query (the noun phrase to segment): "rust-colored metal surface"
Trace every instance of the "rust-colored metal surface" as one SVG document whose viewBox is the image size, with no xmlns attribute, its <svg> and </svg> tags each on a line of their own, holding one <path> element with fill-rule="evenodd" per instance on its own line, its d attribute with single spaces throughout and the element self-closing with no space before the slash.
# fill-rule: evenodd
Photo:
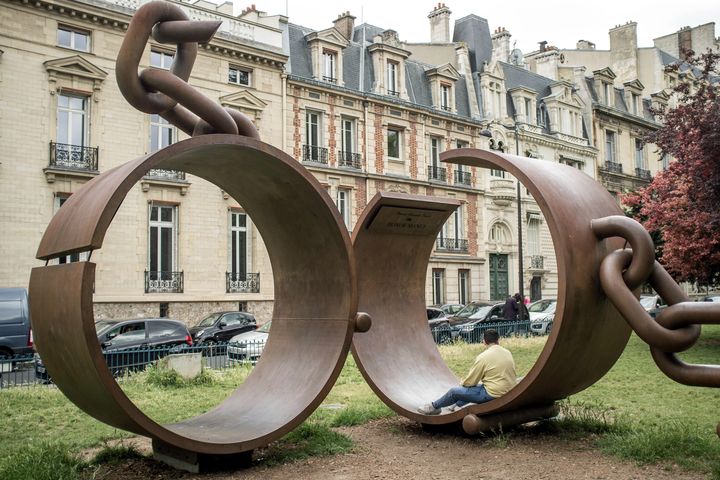
<svg viewBox="0 0 720 480">
<path fill-rule="evenodd" d="M 520 179 L 542 210 L 552 235 L 558 266 L 558 303 L 552 333 L 535 365 L 513 390 L 504 396 L 487 403 L 433 416 L 417 413 L 418 407 L 443 394 L 459 382 L 439 355 L 428 331 L 425 313 L 425 279 L 429 254 L 441 224 L 455 206 L 456 202 L 384 195 L 377 195 L 368 206 L 354 231 L 353 244 L 357 260 L 359 309 L 371 315 L 374 325 L 368 332 L 355 334 L 353 341 L 353 354 L 366 380 L 383 401 L 401 415 L 426 424 L 440 424 L 461 421 L 466 414 L 484 415 L 518 411 L 540 405 L 546 405 L 580 391 L 596 382 L 608 371 L 620 356 L 629 338 L 631 330 L 601 289 L 598 273 L 602 259 L 623 244 L 620 239 L 598 240 L 590 227 L 591 220 L 621 213 L 615 201 L 600 184 L 582 172 L 564 165 L 473 149 L 458 149 L 441 153 L 443 161 L 484 168 L 504 169 Z M 424 229 L 395 226 L 388 229 L 378 222 L 384 210 L 392 206 L 415 209 L 420 213 L 438 212 L 436 222 Z"/>
<path fill-rule="evenodd" d="M 303 421 L 327 395 L 344 363 L 355 326 L 357 299 L 353 256 L 348 232 L 330 198 L 315 179 L 291 157 L 255 139 L 233 135 L 206 135 L 183 141 L 99 175 L 68 200 L 49 225 L 38 250 L 38 258 L 49 259 L 73 252 L 100 248 L 108 226 L 130 188 L 152 168 L 176 169 L 202 177 L 230 194 L 243 205 L 264 238 L 274 273 L 275 301 L 272 332 L 261 359 L 245 382 L 215 409 L 198 417 L 171 425 L 159 425 L 138 409 L 124 394 L 106 367 L 95 333 L 92 300 L 95 264 L 84 262 L 34 268 L 29 282 L 35 344 L 56 384 L 79 407 L 101 421 L 192 452 L 226 454 L 248 451 L 279 438 Z M 369 329 L 370 317 L 360 316 L 359 328 Z"/>
</svg>

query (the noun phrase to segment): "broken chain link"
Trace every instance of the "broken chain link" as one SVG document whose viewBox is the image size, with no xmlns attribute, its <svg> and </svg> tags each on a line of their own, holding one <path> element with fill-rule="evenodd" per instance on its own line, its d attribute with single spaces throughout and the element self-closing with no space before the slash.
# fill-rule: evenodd
<svg viewBox="0 0 720 480">
<path fill-rule="evenodd" d="M 236 110 L 222 107 L 195 89 L 187 83 L 198 53 L 198 43 L 208 43 L 220 25 L 221 21 L 191 21 L 178 5 L 158 1 L 154 1 L 141 6 L 132 18 L 117 57 L 116 76 L 119 88 L 126 100 L 135 108 L 145 113 L 159 115 L 191 136 L 215 133 L 237 134 L 260 139 L 257 129 L 249 118 Z M 170 70 L 154 68 L 142 70 L 138 75 L 138 68 L 146 46 L 151 35 L 156 42 L 177 44 L 177 50 Z"/>
<path fill-rule="evenodd" d="M 617 250 L 603 259 L 600 269 L 600 278 L 602 287 L 608 297 L 638 336 L 650 346 L 652 356 L 659 369 L 670 378 L 679 383 L 693 386 L 720 387 L 720 366 L 689 364 L 682 361 L 675 354 L 686 350 L 695 344 L 701 334 L 700 324 L 720 324 L 720 305 L 710 302 L 692 302 L 662 266 L 654 258 L 654 248 L 650 234 L 637 222 L 624 216 L 611 216 L 591 221 L 591 229 L 599 239 L 617 236 L 626 239 L 632 248 Z M 633 291 L 640 287 L 646 280 L 668 305 L 654 320 L 639 303 Z"/>
</svg>

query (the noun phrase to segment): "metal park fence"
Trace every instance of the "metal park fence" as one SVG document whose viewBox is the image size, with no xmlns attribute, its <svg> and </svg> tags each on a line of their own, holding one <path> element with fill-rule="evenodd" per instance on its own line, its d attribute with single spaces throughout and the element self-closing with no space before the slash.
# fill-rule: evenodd
<svg viewBox="0 0 720 480">
<path fill-rule="evenodd" d="M 242 363 L 254 365 L 262 354 L 265 344 L 265 340 L 227 343 L 202 343 L 191 346 L 185 345 L 134 348 L 115 351 L 103 352 L 103 357 L 112 375 L 119 379 L 144 370 L 150 365 L 169 354 L 198 353 L 202 354 L 204 367 L 212 369 L 223 369 Z M 510 322 L 505 321 L 452 327 L 443 324 L 429 331 L 437 344 L 450 344 L 454 342 L 481 343 L 485 330 L 494 329 L 503 337 L 516 336 L 527 336 L 532 334 L 529 321 L 518 321 Z M 39 384 L 52 384 L 52 378 L 38 354 L 30 355 L 0 356 L 0 389 Z"/>
</svg>

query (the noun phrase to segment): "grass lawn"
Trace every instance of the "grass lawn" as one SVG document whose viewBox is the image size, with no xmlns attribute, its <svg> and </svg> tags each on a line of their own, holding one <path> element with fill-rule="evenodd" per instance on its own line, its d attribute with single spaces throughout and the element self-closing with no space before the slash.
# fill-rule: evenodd
<svg viewBox="0 0 720 480">
<path fill-rule="evenodd" d="M 669 462 L 710 473 L 720 480 L 720 441 L 715 434 L 715 427 L 720 420 L 720 389 L 698 388 L 679 385 L 665 377 L 653 363 L 646 345 L 634 335 L 624 353 L 612 370 L 596 384 L 568 400 L 569 421 L 553 431 L 561 435 L 566 427 L 576 434 L 593 434 L 600 448 L 614 455 L 648 463 Z M 106 440 L 130 436 L 125 432 L 109 427 L 82 413 L 55 388 L 38 386 L 0 390 L 0 414 L 3 419 L 0 435 L 0 478 L 23 478 L 19 470 L 10 471 L 9 466 L 27 463 L 35 478 L 74 478 L 72 473 L 65 477 L 58 473 L 65 460 L 58 460 L 58 467 L 42 477 L 36 469 L 39 455 L 53 458 L 101 444 Z M 371 419 L 394 414 L 371 392 L 350 356 L 336 384 L 321 407 L 301 427 L 263 453 L 263 463 L 276 463 L 312 455 L 333 454 L 353 448 L 350 440 L 330 428 L 335 426 L 360 424 Z M 194 384 L 178 386 L 152 371 L 140 374 L 122 382 L 123 388 L 141 409 L 161 423 L 178 421 L 209 410 L 227 396 L 249 373 L 248 368 L 234 368 L 224 371 L 210 373 Z M 720 326 L 704 327 L 701 342 L 683 356 L 687 362 L 720 364 Z M 526 339 L 508 339 L 502 341 L 513 353 L 521 376 L 530 369 L 544 346 L 545 338 L 535 337 Z M 481 349 L 479 345 L 455 344 L 439 348 L 451 369 L 459 376 L 463 376 Z M 590 424 L 581 422 L 589 418 L 604 422 L 609 418 L 612 424 L 607 428 L 593 429 Z M 581 413 L 573 425 L 573 411 Z"/>
</svg>

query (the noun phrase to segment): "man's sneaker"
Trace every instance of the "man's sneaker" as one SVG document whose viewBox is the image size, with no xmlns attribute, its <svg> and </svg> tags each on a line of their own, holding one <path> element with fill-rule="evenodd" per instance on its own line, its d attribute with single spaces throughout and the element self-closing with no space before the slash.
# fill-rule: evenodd
<svg viewBox="0 0 720 480">
<path fill-rule="evenodd" d="M 455 412 L 455 411 L 460 409 L 461 407 L 456 404 L 455 404 L 448 406 L 448 411 L 451 412 Z"/>
<path fill-rule="evenodd" d="M 431 403 L 422 406 L 418 408 L 418 412 L 427 415 L 436 415 L 440 413 L 442 409 L 438 408 L 435 408 Z"/>
</svg>

